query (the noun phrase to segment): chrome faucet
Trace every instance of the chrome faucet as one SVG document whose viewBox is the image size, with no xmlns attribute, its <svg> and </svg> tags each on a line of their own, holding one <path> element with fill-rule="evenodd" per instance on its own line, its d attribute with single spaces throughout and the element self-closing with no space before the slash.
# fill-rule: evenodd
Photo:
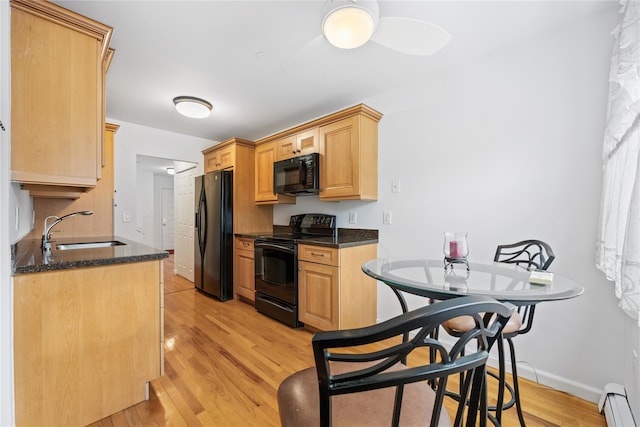
<svg viewBox="0 0 640 427">
<path fill-rule="evenodd" d="M 53 216 L 49 216 L 45 218 L 44 223 L 44 231 L 43 231 L 41 247 L 44 252 L 51 252 L 51 232 L 52 228 L 59 223 L 64 220 L 77 215 L 92 215 L 94 211 L 79 211 L 72 213 L 68 214 L 61 217 Z M 56 219 L 51 224 L 47 224 L 49 219 L 53 218 Z"/>
</svg>

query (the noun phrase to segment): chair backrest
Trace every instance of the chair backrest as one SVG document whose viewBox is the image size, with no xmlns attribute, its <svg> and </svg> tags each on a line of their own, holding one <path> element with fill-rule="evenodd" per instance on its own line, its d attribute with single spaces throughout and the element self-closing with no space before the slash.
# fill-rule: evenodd
<svg viewBox="0 0 640 427">
<path fill-rule="evenodd" d="M 411 384 L 421 382 L 430 393 L 436 395 L 433 404 L 421 419 L 425 423 L 430 419 L 430 425 L 437 426 L 442 415 L 448 417 L 443 405 L 448 377 L 453 374 L 466 373 L 455 419 L 453 426 L 462 426 L 465 419 L 468 426 L 476 426 L 476 420 L 486 426 L 486 404 L 480 404 L 488 352 L 513 312 L 513 305 L 500 303 L 488 297 L 470 296 L 446 300 L 408 312 L 382 323 L 360 329 L 320 332 L 315 334 L 312 340 L 318 380 L 320 403 L 320 426 L 331 426 L 332 396 L 396 387 L 391 425 L 398 425 L 402 415 L 403 390 Z M 464 315 L 472 316 L 476 326 L 460 337 L 450 349 L 435 338 L 439 326 L 449 319 Z M 407 332 L 410 338 L 405 342 L 402 338 Z M 464 349 L 469 342 L 474 350 Z"/>
<path fill-rule="evenodd" d="M 499 262 L 516 264 L 527 267 L 528 269 L 547 270 L 555 258 L 553 251 L 547 243 L 539 240 L 526 240 L 515 243 L 497 246 L 496 252 L 494 257 L 494 261 Z"/>
</svg>

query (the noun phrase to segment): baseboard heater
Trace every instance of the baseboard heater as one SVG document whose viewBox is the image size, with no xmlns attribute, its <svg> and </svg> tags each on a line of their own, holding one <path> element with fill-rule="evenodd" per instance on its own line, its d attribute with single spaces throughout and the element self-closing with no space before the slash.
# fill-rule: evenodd
<svg viewBox="0 0 640 427">
<path fill-rule="evenodd" d="M 624 387 L 618 384 L 610 383 L 604 386 L 604 392 L 601 398 L 598 406 L 599 406 L 600 413 L 604 413 L 608 427 L 638 427 L 634 420 Z"/>
</svg>

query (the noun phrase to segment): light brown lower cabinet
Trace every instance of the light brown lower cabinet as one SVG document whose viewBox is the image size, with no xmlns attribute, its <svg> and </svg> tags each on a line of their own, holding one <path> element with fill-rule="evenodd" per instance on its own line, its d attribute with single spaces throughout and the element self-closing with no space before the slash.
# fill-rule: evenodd
<svg viewBox="0 0 640 427">
<path fill-rule="evenodd" d="M 299 320 L 309 327 L 320 330 L 333 330 L 353 328 L 376 324 L 377 310 L 377 282 L 360 271 L 362 263 L 377 257 L 377 245 L 367 245 L 351 247 L 342 249 L 300 244 L 298 250 Z"/>
<path fill-rule="evenodd" d="M 255 270 L 254 239 L 236 238 L 234 261 L 234 290 L 236 295 L 252 302 L 255 302 Z"/>
<path fill-rule="evenodd" d="M 17 426 L 50 425 L 84 426 L 145 400 L 147 396 L 147 383 L 161 375 L 163 370 L 162 331 L 162 260 L 18 275 L 13 277 L 14 291 L 14 349 L 15 413 Z"/>
</svg>

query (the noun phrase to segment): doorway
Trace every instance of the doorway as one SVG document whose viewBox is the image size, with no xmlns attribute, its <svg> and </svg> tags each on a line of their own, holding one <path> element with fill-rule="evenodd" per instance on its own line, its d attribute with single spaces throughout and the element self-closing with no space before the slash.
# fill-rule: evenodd
<svg viewBox="0 0 640 427">
<path fill-rule="evenodd" d="M 162 188 L 161 192 L 162 230 L 162 249 L 174 253 L 174 215 L 174 188 Z"/>
<path fill-rule="evenodd" d="M 194 255 L 193 230 L 194 207 L 193 182 L 196 174 L 197 164 L 178 160 L 146 156 L 138 154 L 136 158 L 137 164 L 137 192 L 138 196 L 137 205 L 138 231 L 141 235 L 141 242 L 174 253 L 174 272 L 193 282 L 193 259 Z"/>
</svg>

